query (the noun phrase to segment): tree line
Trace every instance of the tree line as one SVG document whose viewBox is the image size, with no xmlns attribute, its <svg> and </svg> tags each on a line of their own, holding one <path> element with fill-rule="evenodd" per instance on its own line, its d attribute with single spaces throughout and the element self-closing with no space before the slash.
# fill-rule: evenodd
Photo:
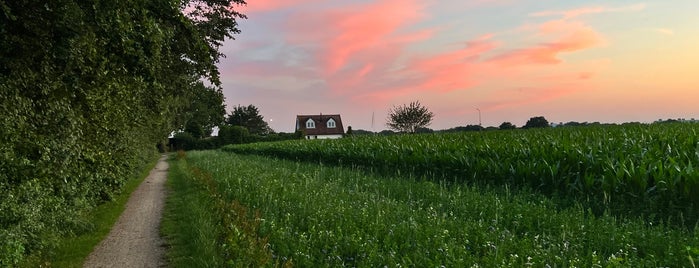
<svg viewBox="0 0 699 268">
<path fill-rule="evenodd" d="M 393 134 L 395 130 L 400 133 L 428 133 L 435 132 L 431 129 L 427 128 L 434 117 L 434 113 L 430 111 L 428 107 L 424 106 L 418 101 L 414 101 L 410 103 L 392 107 L 388 113 L 386 126 L 390 129 L 380 132 L 380 134 Z M 476 131 L 498 129 L 503 130 L 514 129 L 518 127 L 509 122 L 504 122 L 498 127 L 492 127 L 484 128 L 480 125 L 470 125 L 452 128 L 442 131 L 445 132 Z M 545 128 L 550 126 L 549 122 L 542 116 L 537 116 L 529 119 L 522 128 L 526 129 L 531 128 Z M 372 133 L 365 130 L 353 130 L 352 133 L 361 135 Z"/>
<path fill-rule="evenodd" d="M 178 129 L 195 128 L 207 129 L 223 119 L 216 114 L 224 110 L 219 71 L 216 65 L 223 56 L 219 51 L 220 44 L 239 32 L 237 21 L 246 17 L 235 9 L 244 0 L 128 0 L 110 1 L 88 0 L 57 0 L 47 1 L 25 0 L 0 1 L 0 197 L 0 267 L 14 266 L 28 254 L 50 248 L 52 237 L 74 233 L 88 225 L 75 216 L 110 198 L 121 189 L 127 176 L 154 155 L 157 144 L 166 142 L 167 136 Z"/>
<path fill-rule="evenodd" d="M 218 128 L 218 135 L 212 136 L 213 126 L 204 126 L 197 124 L 189 125 L 169 139 L 169 149 L 174 151 L 177 150 L 200 150 L 215 149 L 228 144 L 238 144 L 260 142 L 278 141 L 302 138 L 302 133 L 298 131 L 294 133 L 278 133 L 273 130 L 264 119 L 256 106 L 251 104 L 247 106 L 236 105 L 227 116 L 214 126 Z M 224 118 L 225 112 L 220 112 L 221 118 Z"/>
</svg>

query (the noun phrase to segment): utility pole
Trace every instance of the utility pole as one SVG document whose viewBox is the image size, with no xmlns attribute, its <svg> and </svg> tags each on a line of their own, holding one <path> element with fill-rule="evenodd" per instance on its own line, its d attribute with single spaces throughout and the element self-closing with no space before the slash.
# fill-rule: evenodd
<svg viewBox="0 0 699 268">
<path fill-rule="evenodd" d="M 478 108 L 475 109 L 478 111 L 479 119 L 479 126 L 483 127 L 482 126 L 481 117 L 481 110 Z"/>
</svg>

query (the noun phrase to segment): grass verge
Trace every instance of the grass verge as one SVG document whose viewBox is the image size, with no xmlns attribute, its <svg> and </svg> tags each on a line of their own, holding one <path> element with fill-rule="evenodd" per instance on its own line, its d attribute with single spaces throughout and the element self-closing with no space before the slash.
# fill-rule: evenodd
<svg viewBox="0 0 699 268">
<path fill-rule="evenodd" d="M 169 266 L 174 267 L 262 267 L 272 265 L 273 260 L 267 239 L 258 235 L 261 222 L 259 211 L 252 210 L 236 201 L 231 201 L 224 197 L 225 193 L 219 190 L 219 184 L 210 173 L 199 168 L 189 165 L 184 152 L 179 152 L 176 160 L 171 161 L 168 185 L 170 191 L 162 224 L 161 231 L 170 246 L 168 253 Z M 277 267 L 286 266 L 290 263 L 277 262 L 273 265 Z"/>
<path fill-rule="evenodd" d="M 219 230 L 216 225 L 216 220 L 213 214 L 214 205 L 204 186 L 192 180 L 186 166 L 186 160 L 182 159 L 183 154 L 180 152 L 178 159 L 171 159 L 170 164 L 167 183 L 168 189 L 168 197 L 161 226 L 161 233 L 166 239 L 169 246 L 167 256 L 169 267 L 222 267 L 223 261 L 220 256 L 217 244 Z"/>
<path fill-rule="evenodd" d="M 79 235 L 60 238 L 55 249 L 41 255 L 37 255 L 29 256 L 19 267 L 82 267 L 83 263 L 89 254 L 93 251 L 94 247 L 106 237 L 114 224 L 122 213 L 131 194 L 145 179 L 157 163 L 159 156 L 154 158 L 131 178 L 125 184 L 121 193 L 117 195 L 113 201 L 102 204 L 98 206 L 84 215 L 85 219 L 84 222 L 92 223 L 90 230 Z"/>
</svg>

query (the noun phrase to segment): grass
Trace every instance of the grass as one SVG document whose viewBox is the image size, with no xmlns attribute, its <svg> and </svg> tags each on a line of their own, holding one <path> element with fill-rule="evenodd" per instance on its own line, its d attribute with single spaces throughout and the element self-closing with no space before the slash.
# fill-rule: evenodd
<svg viewBox="0 0 699 268">
<path fill-rule="evenodd" d="M 131 194 L 144 180 L 157 163 L 157 158 L 154 158 L 151 162 L 146 165 L 130 179 L 125 184 L 121 193 L 115 196 L 115 200 L 100 205 L 85 214 L 84 222 L 92 223 L 87 230 L 79 235 L 60 238 L 55 249 L 41 255 L 35 256 L 30 256 L 19 266 L 24 267 L 82 267 L 83 263 L 89 254 L 93 251 L 94 247 L 102 241 L 108 234 L 112 227 L 124 210 L 127 202 Z"/>
<path fill-rule="evenodd" d="M 649 223 L 640 218 L 620 218 L 607 214 L 597 216 L 580 205 L 562 209 L 550 198 L 525 189 L 510 192 L 507 187 L 454 184 L 450 185 L 410 175 L 396 176 L 379 176 L 358 169 L 335 167 L 250 156 L 244 156 L 217 151 L 189 152 L 185 161 L 189 171 L 198 170 L 209 177 L 215 186 L 215 198 L 246 207 L 250 217 L 260 224 L 254 233 L 243 233 L 266 243 L 273 259 L 268 266 L 284 262 L 304 267 L 329 267 L 346 266 L 369 267 L 393 266 L 502 267 L 542 267 L 548 265 L 552 267 L 692 267 L 699 256 L 699 235 L 696 228 L 690 230 L 663 223 Z M 186 246 L 193 249 L 212 246 L 214 240 L 222 255 L 232 254 L 220 239 L 192 236 Z M 217 229 L 206 233 L 235 233 L 244 229 L 244 224 L 217 224 L 214 220 L 204 227 Z M 191 214 L 203 216 L 217 214 L 203 206 Z M 199 252 L 187 252 L 183 250 L 177 258 L 194 258 Z M 189 187 L 190 194 L 198 198 L 212 198 L 196 193 L 196 187 Z M 193 221 L 184 231 L 193 233 L 197 224 Z M 229 264 L 225 257 L 219 256 L 220 260 Z M 191 261 L 190 266 L 203 266 Z"/>
<path fill-rule="evenodd" d="M 169 170 L 167 184 L 169 191 L 166 207 L 161 225 L 161 232 L 168 242 L 169 248 L 167 255 L 170 267 L 222 267 L 223 262 L 220 251 L 217 247 L 218 238 L 220 231 L 214 215 L 214 205 L 205 188 L 191 179 L 185 164 L 175 160 L 171 160 Z"/>
</svg>

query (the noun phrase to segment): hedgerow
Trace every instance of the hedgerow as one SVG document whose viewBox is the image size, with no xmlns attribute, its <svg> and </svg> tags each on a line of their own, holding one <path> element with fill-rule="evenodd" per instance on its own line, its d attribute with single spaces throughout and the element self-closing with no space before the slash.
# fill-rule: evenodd
<svg viewBox="0 0 699 268">
<path fill-rule="evenodd" d="M 217 49 L 223 39 L 237 31 L 234 18 L 243 16 L 233 11 L 218 13 L 219 19 L 202 14 L 195 20 L 186 16 L 182 10 L 191 1 L 174 1 L 128 0 L 124 1 L 70 0 L 42 1 L 15 0 L 0 2 L 0 197 L 0 267 L 14 266 L 27 254 L 49 249 L 55 237 L 88 230 L 91 223 L 80 222 L 78 215 L 98 203 L 110 200 L 124 183 L 125 178 L 155 152 L 156 144 L 163 142 L 167 135 L 184 124 L 192 96 L 221 89 L 201 87 L 199 79 L 206 79 L 219 86 L 216 64 L 220 55 Z M 210 5 L 212 13 L 231 4 L 213 0 L 197 2 Z"/>
</svg>

